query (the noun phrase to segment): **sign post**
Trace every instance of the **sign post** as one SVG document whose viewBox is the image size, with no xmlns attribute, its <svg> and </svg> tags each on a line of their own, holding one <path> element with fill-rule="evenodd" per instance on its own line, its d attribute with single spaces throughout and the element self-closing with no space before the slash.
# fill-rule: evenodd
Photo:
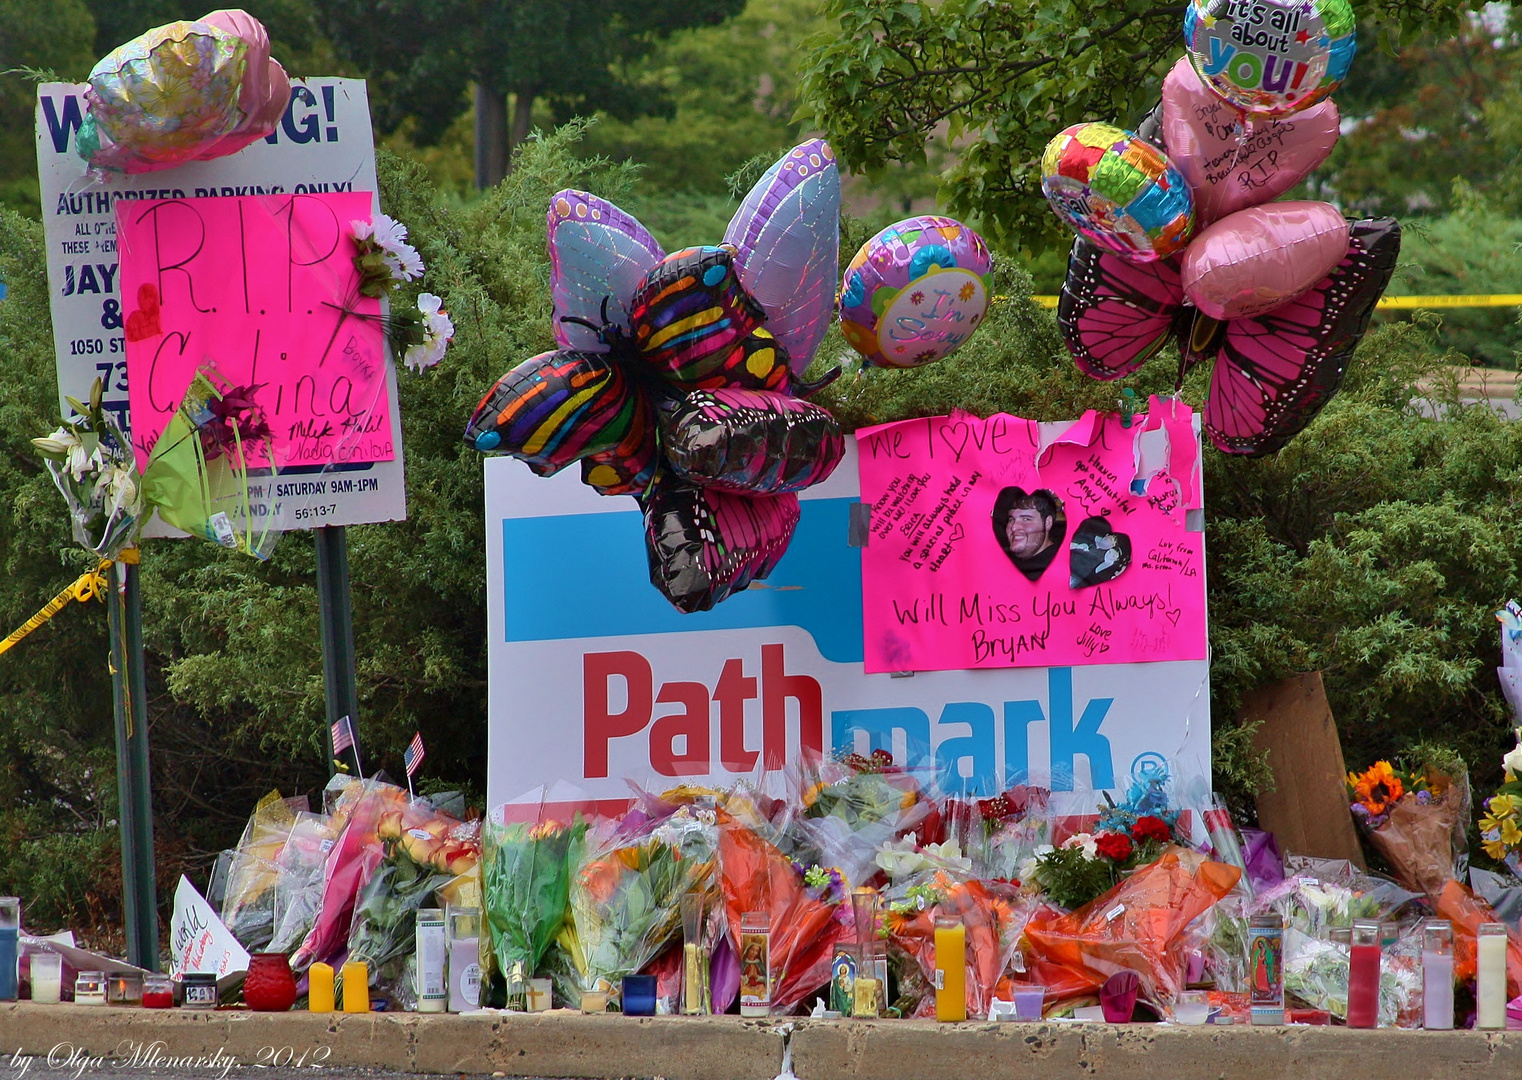
<svg viewBox="0 0 1522 1080">
<path fill-rule="evenodd" d="M 357 724 L 351 723 L 358 713 L 350 587 L 346 534 L 344 526 L 324 526 L 314 530 L 328 736 L 330 776 L 336 769 L 337 753 L 332 751 L 331 734 L 334 724 L 346 716 L 350 718 L 354 743 L 346 752 L 354 759 L 356 776 L 360 774 Z"/>
<path fill-rule="evenodd" d="M 118 812 L 124 888 L 124 923 L 129 963 L 151 971 L 158 971 L 158 920 L 156 899 L 151 786 L 139 574 L 139 567 L 124 562 L 115 562 L 107 597 L 115 723 L 119 808 Z"/>
</svg>

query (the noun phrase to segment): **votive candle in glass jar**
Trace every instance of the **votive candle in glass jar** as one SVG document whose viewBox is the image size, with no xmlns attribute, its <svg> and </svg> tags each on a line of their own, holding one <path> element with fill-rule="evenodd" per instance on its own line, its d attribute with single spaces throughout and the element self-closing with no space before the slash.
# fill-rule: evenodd
<svg viewBox="0 0 1522 1080">
<path fill-rule="evenodd" d="M 174 992 L 173 983 L 169 976 L 158 974 L 149 974 L 143 978 L 142 993 L 142 1007 L 150 1009 L 170 1009 L 174 1003 Z"/>
<path fill-rule="evenodd" d="M 76 978 L 74 992 L 75 1003 L 79 1005 L 106 1005 L 106 977 L 103 971 L 80 971 Z"/>
<path fill-rule="evenodd" d="M 739 938 L 741 975 L 739 992 L 741 1016 L 749 1017 L 767 1017 L 771 1011 L 772 975 L 770 964 L 771 917 L 769 912 L 750 912 L 742 914 Z"/>
<path fill-rule="evenodd" d="M 1503 1029 L 1506 1025 L 1506 963 L 1508 942 L 1507 927 L 1501 922 L 1488 922 L 1478 926 L 1476 950 L 1477 954 L 1476 990 L 1477 1016 L 1475 1026 L 1480 1029 Z"/>
<path fill-rule="evenodd" d="M 1357 1028 L 1375 1028 L 1378 1022 L 1378 1000 L 1381 958 L 1381 927 L 1378 921 L 1356 920 L 1352 925 L 1348 987 L 1347 1026 Z"/>
<path fill-rule="evenodd" d="M 1422 967 L 1423 977 L 1423 1027 L 1430 1030 L 1446 1030 L 1454 1027 L 1454 968 L 1452 923 L 1448 920 L 1427 920 L 1423 928 Z"/>
<path fill-rule="evenodd" d="M 63 959 L 61 955 L 51 952 L 35 952 L 30 955 L 30 979 L 32 1000 L 37 1003 L 59 1003 L 61 999 L 62 965 Z"/>
<path fill-rule="evenodd" d="M 139 973 L 112 972 L 107 979 L 107 1004 L 119 1006 L 140 1006 L 143 989 L 142 977 Z"/>
<path fill-rule="evenodd" d="M 216 1009 L 218 1002 L 217 977 L 214 973 L 186 972 L 181 975 L 182 997 L 182 1007 L 188 1009 L 200 1009 L 205 1010 Z"/>
</svg>

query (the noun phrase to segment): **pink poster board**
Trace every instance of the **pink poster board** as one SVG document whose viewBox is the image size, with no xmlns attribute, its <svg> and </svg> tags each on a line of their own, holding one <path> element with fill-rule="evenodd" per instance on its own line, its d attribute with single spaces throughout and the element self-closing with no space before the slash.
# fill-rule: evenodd
<svg viewBox="0 0 1522 1080">
<path fill-rule="evenodd" d="M 858 430 L 861 497 L 871 508 L 869 534 L 863 556 L 865 663 L 867 672 L 1058 666 L 1203 659 L 1207 650 L 1203 534 L 1189 529 L 1189 512 L 1202 506 L 1199 447 L 1193 412 L 1181 403 L 1156 399 L 1126 427 L 1119 415 L 1090 412 L 1072 424 L 1042 424 L 1002 414 L 982 420 L 967 416 L 933 417 Z"/>
<path fill-rule="evenodd" d="M 199 368 L 212 364 L 225 385 L 252 388 L 271 430 L 270 451 L 278 467 L 383 461 L 394 458 L 380 301 L 359 296 L 352 222 L 371 220 L 370 192 L 118 201 L 116 208 L 132 440 L 142 467 Z M 250 452 L 249 464 L 269 464 L 266 453 Z"/>
</svg>

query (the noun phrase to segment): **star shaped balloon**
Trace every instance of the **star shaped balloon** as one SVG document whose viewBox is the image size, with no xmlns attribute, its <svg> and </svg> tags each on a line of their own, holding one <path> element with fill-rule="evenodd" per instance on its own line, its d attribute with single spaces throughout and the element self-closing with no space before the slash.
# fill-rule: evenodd
<svg viewBox="0 0 1522 1080">
<path fill-rule="evenodd" d="M 784 553 L 800 515 L 796 492 L 826 478 L 840 462 L 845 442 L 833 415 L 802 398 L 818 386 L 801 382 L 832 317 L 838 250 L 840 181 L 833 153 L 822 140 L 811 140 L 789 151 L 757 182 L 731 221 L 721 245 L 685 248 L 668 255 L 636 218 L 595 195 L 566 189 L 553 196 L 547 217 L 554 333 L 559 349 L 524 360 L 488 391 L 466 427 L 465 440 L 479 451 L 514 455 L 542 476 L 581 461 L 583 481 L 604 495 L 635 495 L 644 510 L 651 581 L 682 611 L 704 610 L 769 574 Z"/>
</svg>

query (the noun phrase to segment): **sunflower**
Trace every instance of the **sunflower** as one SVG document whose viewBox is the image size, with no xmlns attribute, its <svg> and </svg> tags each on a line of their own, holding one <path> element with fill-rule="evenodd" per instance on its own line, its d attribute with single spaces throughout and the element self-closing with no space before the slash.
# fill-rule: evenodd
<svg viewBox="0 0 1522 1080">
<path fill-rule="evenodd" d="M 1374 815 L 1385 814 L 1405 793 L 1404 785 L 1388 761 L 1380 761 L 1362 774 L 1348 773 L 1348 782 L 1353 789 L 1355 798 Z"/>
</svg>

